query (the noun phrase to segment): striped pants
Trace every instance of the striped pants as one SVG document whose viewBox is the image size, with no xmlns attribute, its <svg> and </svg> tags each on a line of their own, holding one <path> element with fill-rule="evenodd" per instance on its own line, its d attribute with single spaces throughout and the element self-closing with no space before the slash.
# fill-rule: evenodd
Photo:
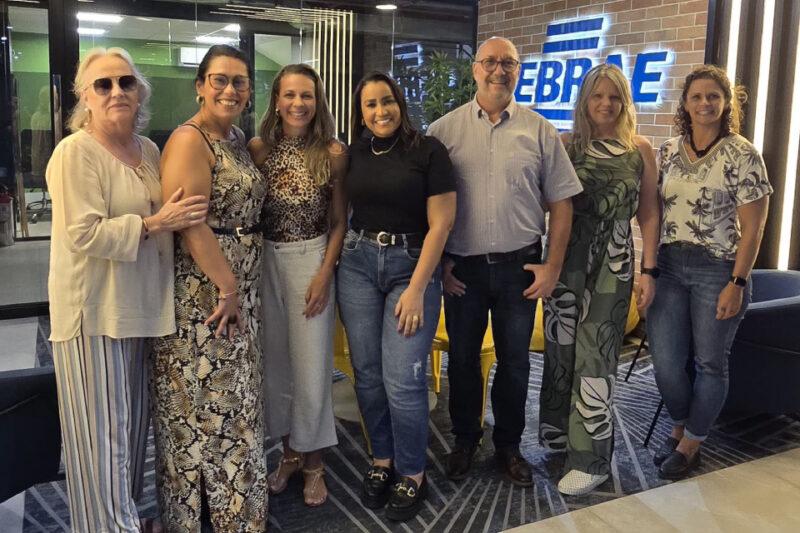
<svg viewBox="0 0 800 533">
<path fill-rule="evenodd" d="M 97 533 L 140 532 L 140 526 L 134 498 L 141 494 L 148 422 L 147 380 L 145 354 L 146 340 L 141 338 L 115 339 L 103 336 L 89 336 L 82 334 L 68 341 L 53 342 L 53 357 L 56 376 L 72 531 L 76 533 Z"/>
</svg>

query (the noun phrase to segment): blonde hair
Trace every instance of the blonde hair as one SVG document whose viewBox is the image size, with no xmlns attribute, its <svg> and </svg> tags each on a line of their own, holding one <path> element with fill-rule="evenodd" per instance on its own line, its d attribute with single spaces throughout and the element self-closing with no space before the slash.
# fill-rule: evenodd
<svg viewBox="0 0 800 533">
<path fill-rule="evenodd" d="M 634 139 L 636 128 L 636 114 L 629 84 L 622 71 L 617 66 L 609 64 L 600 64 L 591 69 L 584 78 L 574 110 L 572 144 L 581 152 L 587 149 L 593 136 L 593 125 L 588 112 L 589 99 L 597 83 L 602 79 L 608 79 L 614 86 L 620 96 L 622 105 L 620 114 L 617 120 L 615 136 L 627 149 L 633 150 L 637 148 Z"/>
<path fill-rule="evenodd" d="M 134 117 L 134 131 L 139 132 L 146 127 L 150 119 L 149 102 L 152 90 L 150 84 L 136 67 L 129 53 L 124 49 L 117 47 L 108 48 L 99 47 L 89 50 L 78 66 L 73 86 L 73 92 L 76 97 L 77 102 L 68 119 L 68 126 L 71 131 L 75 132 L 87 126 L 91 120 L 91 112 L 80 100 L 83 92 L 93 80 L 84 79 L 89 65 L 97 59 L 102 57 L 111 56 L 118 57 L 127 63 L 138 83 L 138 98 L 139 106 Z"/>
<path fill-rule="evenodd" d="M 268 153 L 279 143 L 283 135 L 282 121 L 277 112 L 277 102 L 280 95 L 280 87 L 281 81 L 285 76 L 293 74 L 303 75 L 314 82 L 314 94 L 316 102 L 316 108 L 314 116 L 308 128 L 305 140 L 305 161 L 306 167 L 318 186 L 325 186 L 330 181 L 330 159 L 329 146 L 336 136 L 334 120 L 329 110 L 323 83 L 316 71 L 310 66 L 303 64 L 291 64 L 282 68 L 273 81 L 268 108 L 259 127 L 260 136 L 266 147 Z"/>
</svg>

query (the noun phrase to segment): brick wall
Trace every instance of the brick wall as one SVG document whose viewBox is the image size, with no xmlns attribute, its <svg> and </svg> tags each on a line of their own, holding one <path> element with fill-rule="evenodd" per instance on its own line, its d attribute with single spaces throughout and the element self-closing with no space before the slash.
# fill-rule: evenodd
<svg viewBox="0 0 800 533">
<path fill-rule="evenodd" d="M 538 61 L 541 56 L 548 23 L 602 14 L 606 16 L 603 41 L 604 47 L 590 53 L 582 52 L 560 55 L 559 58 L 578 57 L 591 57 L 604 58 L 613 53 L 622 53 L 626 73 L 630 79 L 636 54 L 654 50 L 671 50 L 671 63 L 658 68 L 663 73 L 659 101 L 655 104 L 637 104 L 638 133 L 647 137 L 656 149 L 668 138 L 674 135 L 672 123 L 684 78 L 696 64 L 703 64 L 707 21 L 708 0 L 567 0 L 553 1 L 531 0 L 479 0 L 478 44 L 490 36 L 501 36 L 510 39 L 518 49 L 522 60 Z M 642 242 L 638 229 L 635 225 L 636 269 L 638 274 Z"/>
<path fill-rule="evenodd" d="M 517 47 L 523 59 L 541 55 L 547 24 L 551 22 L 603 14 L 607 16 L 604 38 L 605 47 L 592 52 L 591 56 L 603 57 L 616 52 L 631 56 L 630 60 L 624 62 L 626 73 L 630 77 L 633 67 L 633 59 L 637 53 L 655 49 L 672 51 L 672 62 L 658 69 L 663 72 L 661 98 L 658 103 L 637 105 L 638 134 L 647 136 L 655 148 L 672 135 L 672 123 L 683 79 L 694 66 L 703 63 L 707 20 L 707 0 L 566 0 L 548 2 L 540 0 L 479 0 L 478 43 L 493 35 L 509 38 Z M 583 51 L 573 56 L 588 56 Z"/>
</svg>

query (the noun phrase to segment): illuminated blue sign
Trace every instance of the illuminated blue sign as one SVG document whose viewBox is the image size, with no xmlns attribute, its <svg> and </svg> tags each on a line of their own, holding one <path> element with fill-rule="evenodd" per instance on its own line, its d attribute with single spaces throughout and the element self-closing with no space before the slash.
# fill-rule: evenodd
<svg viewBox="0 0 800 533">
<path fill-rule="evenodd" d="M 572 108 L 566 105 L 574 101 L 585 76 L 594 64 L 591 57 L 571 57 L 566 59 L 556 58 L 538 61 L 526 61 L 521 63 L 521 72 L 515 94 L 516 101 L 521 104 L 533 105 L 535 110 L 550 120 L 567 121 L 572 120 Z M 602 30 L 606 20 L 602 17 L 547 24 L 547 41 L 543 46 L 543 54 L 574 54 L 583 50 L 597 50 L 602 48 Z M 652 51 L 636 54 L 630 81 L 634 103 L 656 103 L 658 99 L 657 89 L 663 73 L 658 69 L 659 64 L 664 65 L 669 59 L 669 51 Z M 623 54 L 615 53 L 606 57 L 605 62 L 616 65 L 624 71 Z M 602 58 L 594 56 L 596 61 Z"/>
</svg>

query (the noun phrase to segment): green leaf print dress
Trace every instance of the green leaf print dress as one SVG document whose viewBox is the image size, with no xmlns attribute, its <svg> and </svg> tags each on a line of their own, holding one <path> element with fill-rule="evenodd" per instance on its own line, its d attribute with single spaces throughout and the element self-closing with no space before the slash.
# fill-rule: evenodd
<svg viewBox="0 0 800 533">
<path fill-rule="evenodd" d="M 540 441 L 546 448 L 568 451 L 565 472 L 574 469 L 587 473 L 600 475 L 609 473 L 614 438 L 612 406 L 618 359 L 628 313 L 633 284 L 634 260 L 631 219 L 636 214 L 643 162 L 639 150 L 629 150 L 616 140 L 592 140 L 590 146 L 581 154 L 571 144 L 567 150 L 584 190 L 574 198 L 572 230 L 560 279 L 551 297 L 544 302 L 545 349 L 543 378 L 540 399 Z"/>
</svg>

